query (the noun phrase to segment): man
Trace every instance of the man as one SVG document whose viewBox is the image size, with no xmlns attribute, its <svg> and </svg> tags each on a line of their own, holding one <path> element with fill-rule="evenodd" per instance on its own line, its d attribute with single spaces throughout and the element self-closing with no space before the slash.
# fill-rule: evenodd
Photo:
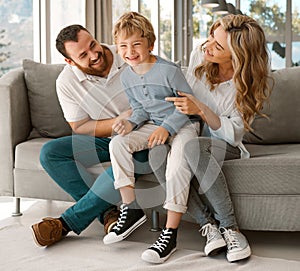
<svg viewBox="0 0 300 271">
<path fill-rule="evenodd" d="M 101 162 L 110 161 L 109 151 L 108 147 L 112 133 L 112 125 L 118 117 L 130 116 L 129 104 L 127 97 L 121 86 L 120 75 L 126 65 L 121 58 L 117 55 L 115 46 L 99 44 L 85 28 L 79 25 L 70 25 L 61 30 L 56 40 L 56 48 L 65 58 L 67 64 L 57 79 L 57 94 L 66 119 L 73 130 L 74 135 L 55 139 L 45 144 L 41 150 L 40 161 L 46 171 L 58 185 L 74 198 L 76 203 L 65 211 L 59 218 L 45 218 L 39 223 L 32 225 L 33 236 L 38 246 L 48 246 L 59 241 L 71 231 L 79 235 L 96 217 L 104 226 L 105 233 L 108 233 L 117 220 L 119 212 L 115 205 L 120 199 L 119 192 L 114 189 L 111 167 L 95 180 L 86 169 Z M 144 165 L 148 158 L 147 152 L 140 152 L 135 155 L 136 161 L 143 162 L 138 165 Z"/>
</svg>

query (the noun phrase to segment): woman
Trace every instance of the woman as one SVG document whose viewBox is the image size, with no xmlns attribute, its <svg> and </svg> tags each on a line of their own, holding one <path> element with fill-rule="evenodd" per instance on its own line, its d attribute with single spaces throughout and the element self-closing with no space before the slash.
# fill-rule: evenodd
<svg viewBox="0 0 300 271">
<path fill-rule="evenodd" d="M 208 237 L 204 250 L 206 255 L 214 254 L 223 247 L 227 246 L 227 258 L 229 262 L 245 259 L 251 255 L 251 250 L 247 241 L 238 228 L 225 177 L 222 171 L 222 161 L 230 159 L 246 158 L 251 156 L 242 143 L 242 139 L 245 131 L 251 130 L 250 125 L 255 115 L 260 113 L 264 102 L 268 99 L 270 92 L 268 81 L 269 67 L 269 59 L 264 32 L 255 20 L 245 15 L 228 15 L 216 21 L 211 27 L 208 39 L 192 52 L 190 63 L 187 73 L 187 79 L 193 90 L 195 96 L 179 92 L 180 97 L 168 97 L 167 101 L 172 101 L 180 112 L 191 115 L 199 115 L 204 123 L 201 136 L 188 142 L 185 146 L 185 156 L 197 180 L 192 180 L 188 206 L 188 211 L 201 226 L 202 235 Z M 153 149 L 150 157 L 154 169 L 154 161 L 151 157 L 158 157 Z"/>
</svg>

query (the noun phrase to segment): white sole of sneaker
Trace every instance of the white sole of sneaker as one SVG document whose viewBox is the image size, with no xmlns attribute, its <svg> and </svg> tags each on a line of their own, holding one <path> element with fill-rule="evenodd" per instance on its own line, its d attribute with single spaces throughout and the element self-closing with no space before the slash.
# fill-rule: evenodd
<svg viewBox="0 0 300 271">
<path fill-rule="evenodd" d="M 226 243 L 224 239 L 222 239 L 224 238 L 220 239 L 212 243 L 207 244 L 204 249 L 204 252 L 206 256 L 207 256 L 211 255 L 215 253 L 220 249 L 221 249 L 221 248 L 226 246 Z"/>
<path fill-rule="evenodd" d="M 251 250 L 249 246 L 248 247 L 241 251 L 231 253 L 226 255 L 227 259 L 229 262 L 233 262 L 245 259 L 249 257 L 250 257 L 251 253 Z"/>
<path fill-rule="evenodd" d="M 129 236 L 133 231 L 139 227 L 144 223 L 145 223 L 147 219 L 146 215 L 143 216 L 143 217 L 138 220 L 135 224 L 123 233 L 119 235 L 116 235 L 115 232 L 111 232 L 104 236 L 103 240 L 104 244 L 111 244 L 122 241 L 123 240 Z"/>
<path fill-rule="evenodd" d="M 171 252 L 166 256 L 164 258 L 160 258 L 159 255 L 156 251 L 149 249 L 145 250 L 141 256 L 142 260 L 144 260 L 146 262 L 156 264 L 160 264 L 164 262 L 176 251 L 176 248 L 177 247 L 173 248 Z"/>
</svg>

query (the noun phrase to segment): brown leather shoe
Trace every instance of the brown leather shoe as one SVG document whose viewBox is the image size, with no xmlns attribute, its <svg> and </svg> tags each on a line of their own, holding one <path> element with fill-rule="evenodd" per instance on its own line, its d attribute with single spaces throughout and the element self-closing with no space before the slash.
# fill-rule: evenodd
<svg viewBox="0 0 300 271">
<path fill-rule="evenodd" d="M 63 236 L 62 232 L 63 228 L 62 224 L 60 220 L 56 218 L 47 217 L 42 219 L 43 221 L 38 223 L 31 226 L 33 232 L 33 236 L 35 241 L 38 246 L 48 246 L 53 244 L 61 240 Z"/>
<path fill-rule="evenodd" d="M 106 234 L 110 232 L 113 227 L 117 222 L 120 212 L 121 211 L 117 210 L 114 209 L 107 213 L 107 214 L 104 218 L 104 231 Z"/>
</svg>

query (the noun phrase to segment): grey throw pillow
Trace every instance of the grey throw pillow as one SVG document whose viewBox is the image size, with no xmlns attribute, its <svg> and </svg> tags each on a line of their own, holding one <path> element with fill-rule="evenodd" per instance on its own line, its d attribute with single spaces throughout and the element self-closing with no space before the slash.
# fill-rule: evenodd
<svg viewBox="0 0 300 271">
<path fill-rule="evenodd" d="M 274 80 L 274 87 L 270 99 L 269 105 L 266 104 L 262 112 L 269 116 L 269 120 L 260 116 L 257 116 L 251 126 L 254 130 L 253 132 L 249 132 L 244 135 L 244 143 L 267 144 L 294 143 L 300 143 L 300 67 L 295 67 L 278 70 L 272 73 Z"/>
<path fill-rule="evenodd" d="M 71 128 L 64 118 L 63 113 L 58 100 L 56 92 L 56 80 L 65 65 L 63 64 L 41 64 L 28 59 L 23 60 L 23 65 L 25 80 L 28 90 L 28 95 L 30 107 L 31 120 L 33 128 L 31 135 L 33 138 L 37 134 L 43 137 L 51 137 L 55 138 L 72 134 L 71 133 Z"/>
</svg>

